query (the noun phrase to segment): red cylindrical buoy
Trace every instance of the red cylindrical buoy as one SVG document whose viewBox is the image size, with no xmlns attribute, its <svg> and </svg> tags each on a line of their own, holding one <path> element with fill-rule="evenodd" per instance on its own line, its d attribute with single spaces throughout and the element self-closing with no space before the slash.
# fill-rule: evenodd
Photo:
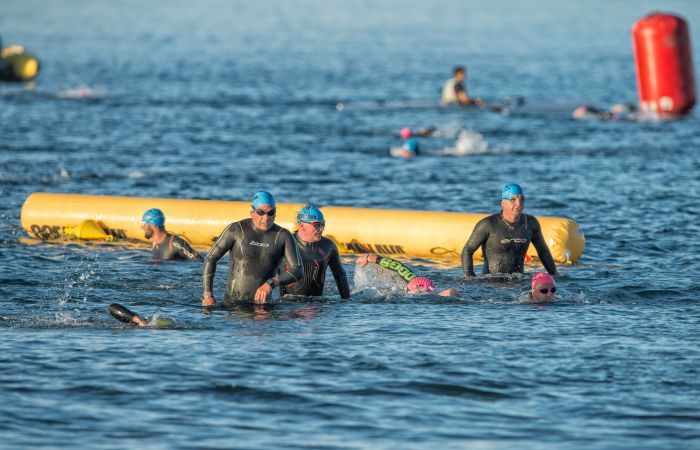
<svg viewBox="0 0 700 450">
<path fill-rule="evenodd" d="M 696 103 L 696 87 L 691 52 L 691 47 L 688 26 L 683 18 L 671 14 L 653 13 L 636 22 L 632 29 L 632 34 L 636 66 L 637 82 L 641 113 L 663 117 L 670 117 L 686 114 Z"/>
</svg>

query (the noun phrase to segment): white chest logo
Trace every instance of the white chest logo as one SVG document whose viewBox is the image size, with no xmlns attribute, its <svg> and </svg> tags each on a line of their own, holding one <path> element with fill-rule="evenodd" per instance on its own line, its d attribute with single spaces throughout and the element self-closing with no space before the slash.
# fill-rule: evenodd
<svg viewBox="0 0 700 450">
<path fill-rule="evenodd" d="M 271 245 L 267 243 L 262 243 L 251 240 L 249 244 L 250 245 L 262 247 L 268 247 Z"/>
<path fill-rule="evenodd" d="M 527 240 L 523 238 L 512 238 L 508 239 L 503 239 L 500 241 L 502 244 L 515 243 L 527 243 Z"/>
</svg>

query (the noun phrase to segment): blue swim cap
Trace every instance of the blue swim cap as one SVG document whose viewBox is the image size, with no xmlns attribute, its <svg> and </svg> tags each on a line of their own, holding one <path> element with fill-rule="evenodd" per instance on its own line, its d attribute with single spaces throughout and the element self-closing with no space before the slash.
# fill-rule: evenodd
<svg viewBox="0 0 700 450">
<path fill-rule="evenodd" d="M 505 185 L 502 192 L 502 199 L 509 199 L 515 195 L 522 195 L 524 198 L 524 192 L 520 185 L 513 183 Z"/>
<path fill-rule="evenodd" d="M 324 216 L 320 210 L 316 207 L 311 205 L 307 205 L 301 209 L 298 213 L 297 218 L 297 222 L 302 222 L 309 223 L 318 221 L 325 222 Z"/>
<path fill-rule="evenodd" d="M 164 226 L 165 221 L 165 217 L 162 211 L 156 208 L 152 208 L 145 212 L 142 217 L 142 221 L 146 223 L 152 224 L 152 225 L 161 227 Z"/>
<path fill-rule="evenodd" d="M 255 194 L 253 198 L 252 205 L 253 209 L 257 209 L 260 205 L 269 205 L 274 208 L 276 204 L 274 197 L 269 192 L 265 191 L 260 191 Z"/>
<path fill-rule="evenodd" d="M 417 153 L 419 148 L 418 142 L 413 139 L 409 139 L 405 141 L 404 146 L 405 149 L 413 153 Z"/>
</svg>

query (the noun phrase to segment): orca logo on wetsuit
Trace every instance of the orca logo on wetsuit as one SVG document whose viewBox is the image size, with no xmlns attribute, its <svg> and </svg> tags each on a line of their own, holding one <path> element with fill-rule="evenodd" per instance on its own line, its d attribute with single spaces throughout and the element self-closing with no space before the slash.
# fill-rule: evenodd
<svg viewBox="0 0 700 450">
<path fill-rule="evenodd" d="M 195 258 L 195 255 L 187 250 L 187 249 L 178 243 L 177 242 L 173 242 L 173 246 L 181 251 L 186 257 L 191 259 Z"/>
<path fill-rule="evenodd" d="M 262 247 L 269 247 L 270 245 L 271 244 L 265 243 L 260 243 L 253 240 L 251 240 L 249 244 L 250 245 Z"/>
<path fill-rule="evenodd" d="M 512 238 L 508 239 L 503 239 L 500 241 L 502 244 L 515 243 L 527 243 L 527 239 L 521 238 Z"/>
</svg>

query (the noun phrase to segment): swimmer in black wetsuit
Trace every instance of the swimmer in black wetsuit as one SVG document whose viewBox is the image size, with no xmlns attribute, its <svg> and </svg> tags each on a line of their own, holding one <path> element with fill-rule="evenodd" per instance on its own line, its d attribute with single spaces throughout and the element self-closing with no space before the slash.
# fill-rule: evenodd
<svg viewBox="0 0 700 450">
<path fill-rule="evenodd" d="M 346 274 L 341 262 L 337 245 L 331 240 L 322 236 L 325 225 L 325 220 L 321 211 L 316 207 L 309 205 L 301 209 L 297 216 L 298 230 L 294 235 L 296 239 L 304 269 L 303 279 L 291 284 L 283 285 L 281 291 L 284 293 L 301 296 L 323 296 L 327 268 L 330 268 L 342 299 L 350 298 L 350 289 Z M 286 260 L 282 267 L 281 272 L 288 270 Z"/>
<path fill-rule="evenodd" d="M 477 223 L 470 237 L 463 248 L 461 256 L 465 276 L 470 277 L 475 276 L 473 265 L 473 253 L 481 246 L 484 259 L 483 274 L 499 274 L 524 273 L 524 258 L 530 243 L 532 242 L 545 269 L 552 275 L 556 275 L 556 266 L 542 234 L 540 224 L 534 216 L 522 213 L 525 199 L 522 188 L 516 184 L 507 184 L 502 193 L 502 212 L 486 217 Z"/>
<path fill-rule="evenodd" d="M 404 264 L 398 261 L 388 257 L 375 254 L 366 254 L 359 257 L 356 262 L 356 266 L 363 267 L 373 263 L 387 270 L 396 274 L 392 278 L 401 280 L 401 282 L 406 284 L 405 289 L 406 293 L 435 292 L 435 284 L 429 279 L 424 277 L 420 277 Z M 460 296 L 457 290 L 453 288 L 450 288 L 437 293 L 441 296 L 458 297 Z M 356 267 L 356 274 L 359 272 Z"/>
<path fill-rule="evenodd" d="M 167 232 L 164 227 L 165 219 L 163 212 L 159 209 L 153 208 L 145 212 L 142 217 L 142 223 L 141 227 L 144 231 L 144 235 L 146 239 L 152 239 L 153 258 L 157 260 L 200 260 L 202 259 L 198 252 L 192 248 L 188 242 L 179 236 Z"/>
<path fill-rule="evenodd" d="M 295 282 L 303 278 L 303 269 L 297 245 L 291 233 L 286 229 L 274 224 L 276 202 L 271 194 L 263 190 L 255 194 L 252 205 L 251 218 L 232 223 L 223 231 L 210 250 L 204 262 L 203 283 L 204 290 L 202 306 L 211 306 L 216 303 L 213 293 L 213 282 L 217 262 L 225 253 L 230 252 L 230 265 L 227 286 L 223 301 L 239 301 L 261 303 L 266 303 L 274 287 Z M 287 270 L 275 277 L 275 273 L 283 258 L 287 261 Z"/>
</svg>

